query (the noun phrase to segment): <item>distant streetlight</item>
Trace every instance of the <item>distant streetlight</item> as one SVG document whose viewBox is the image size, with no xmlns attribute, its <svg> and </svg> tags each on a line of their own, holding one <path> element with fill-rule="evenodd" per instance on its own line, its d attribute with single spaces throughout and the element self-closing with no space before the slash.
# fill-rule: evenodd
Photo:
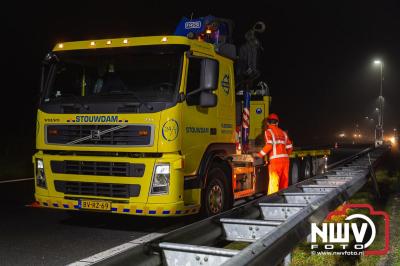
<svg viewBox="0 0 400 266">
<path fill-rule="evenodd" d="M 384 65 L 382 61 L 380 60 L 376 60 L 375 59 L 374 64 L 380 66 L 380 85 L 379 104 L 379 108 L 375 108 L 378 112 L 378 125 L 376 126 L 375 135 L 375 145 L 379 145 L 383 144 L 383 106 L 384 102 L 383 93 L 383 65 Z"/>
<path fill-rule="evenodd" d="M 380 119 L 380 108 L 376 107 L 374 111 L 374 115 L 376 112 L 377 117 L 376 115 L 377 121 L 378 124 L 375 126 L 378 126 Z"/>
</svg>

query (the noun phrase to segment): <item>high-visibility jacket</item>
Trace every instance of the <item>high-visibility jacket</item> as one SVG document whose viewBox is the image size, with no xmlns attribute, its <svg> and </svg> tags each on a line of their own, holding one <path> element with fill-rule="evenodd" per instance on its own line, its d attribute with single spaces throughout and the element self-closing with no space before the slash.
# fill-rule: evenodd
<svg viewBox="0 0 400 266">
<path fill-rule="evenodd" d="M 268 154 L 268 158 L 271 162 L 274 160 L 282 158 L 288 158 L 291 153 L 293 149 L 292 143 L 288 136 L 288 134 L 277 126 L 275 125 L 268 125 L 267 129 L 264 133 L 265 142 L 265 146 L 263 148 L 258 154 L 261 158 Z"/>
</svg>

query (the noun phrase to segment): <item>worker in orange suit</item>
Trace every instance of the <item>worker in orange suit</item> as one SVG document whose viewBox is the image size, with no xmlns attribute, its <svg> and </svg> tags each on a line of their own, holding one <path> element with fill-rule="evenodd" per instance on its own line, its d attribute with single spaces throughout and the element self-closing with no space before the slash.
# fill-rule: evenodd
<svg viewBox="0 0 400 266">
<path fill-rule="evenodd" d="M 267 128 L 264 133 L 265 141 L 265 145 L 261 151 L 257 155 L 262 158 L 267 155 L 268 156 L 269 164 L 268 168 L 269 174 L 268 194 L 271 194 L 288 187 L 289 175 L 289 156 L 293 149 L 291 140 L 289 138 L 287 133 L 278 127 L 279 119 L 276 114 L 273 113 L 268 116 L 267 121 Z"/>
</svg>

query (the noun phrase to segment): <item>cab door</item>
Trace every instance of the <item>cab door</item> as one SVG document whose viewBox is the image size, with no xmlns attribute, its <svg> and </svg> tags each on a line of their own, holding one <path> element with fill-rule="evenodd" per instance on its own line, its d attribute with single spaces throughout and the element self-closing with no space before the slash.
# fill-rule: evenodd
<svg viewBox="0 0 400 266">
<path fill-rule="evenodd" d="M 218 102 L 216 107 L 200 107 L 200 91 L 196 93 L 192 94 L 191 93 L 199 89 L 200 85 L 201 57 L 186 57 L 187 66 L 186 71 L 187 74 L 185 90 L 186 99 L 182 107 L 182 129 L 183 133 L 182 146 L 182 152 L 185 156 L 185 176 L 195 175 L 205 151 L 210 144 L 217 141 L 218 113 Z M 211 92 L 218 95 L 216 90 Z"/>
<path fill-rule="evenodd" d="M 217 92 L 218 98 L 218 126 L 217 130 L 218 136 L 218 142 L 223 143 L 234 143 L 235 141 L 235 100 L 235 86 L 234 81 L 233 62 L 224 58 L 220 60 L 219 69 L 219 80 Z"/>
</svg>

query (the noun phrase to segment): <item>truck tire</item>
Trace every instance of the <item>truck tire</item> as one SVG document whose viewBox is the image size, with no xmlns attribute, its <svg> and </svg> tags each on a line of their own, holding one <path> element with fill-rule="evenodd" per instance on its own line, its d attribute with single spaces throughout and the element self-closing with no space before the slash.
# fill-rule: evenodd
<svg viewBox="0 0 400 266">
<path fill-rule="evenodd" d="M 299 160 L 296 158 L 290 160 L 289 178 L 289 185 L 291 185 L 295 184 L 299 182 L 299 172 L 300 174 Z"/>
<path fill-rule="evenodd" d="M 209 170 L 205 187 L 203 191 L 202 200 L 202 214 L 207 217 L 212 216 L 227 210 L 232 207 L 232 197 L 230 191 L 228 187 L 228 178 L 232 178 L 228 176 L 226 167 L 220 164 L 214 163 Z"/>
<path fill-rule="evenodd" d="M 310 157 L 307 157 L 303 159 L 301 167 L 301 176 L 302 180 L 304 180 L 310 178 L 312 175 L 312 162 Z"/>
</svg>

